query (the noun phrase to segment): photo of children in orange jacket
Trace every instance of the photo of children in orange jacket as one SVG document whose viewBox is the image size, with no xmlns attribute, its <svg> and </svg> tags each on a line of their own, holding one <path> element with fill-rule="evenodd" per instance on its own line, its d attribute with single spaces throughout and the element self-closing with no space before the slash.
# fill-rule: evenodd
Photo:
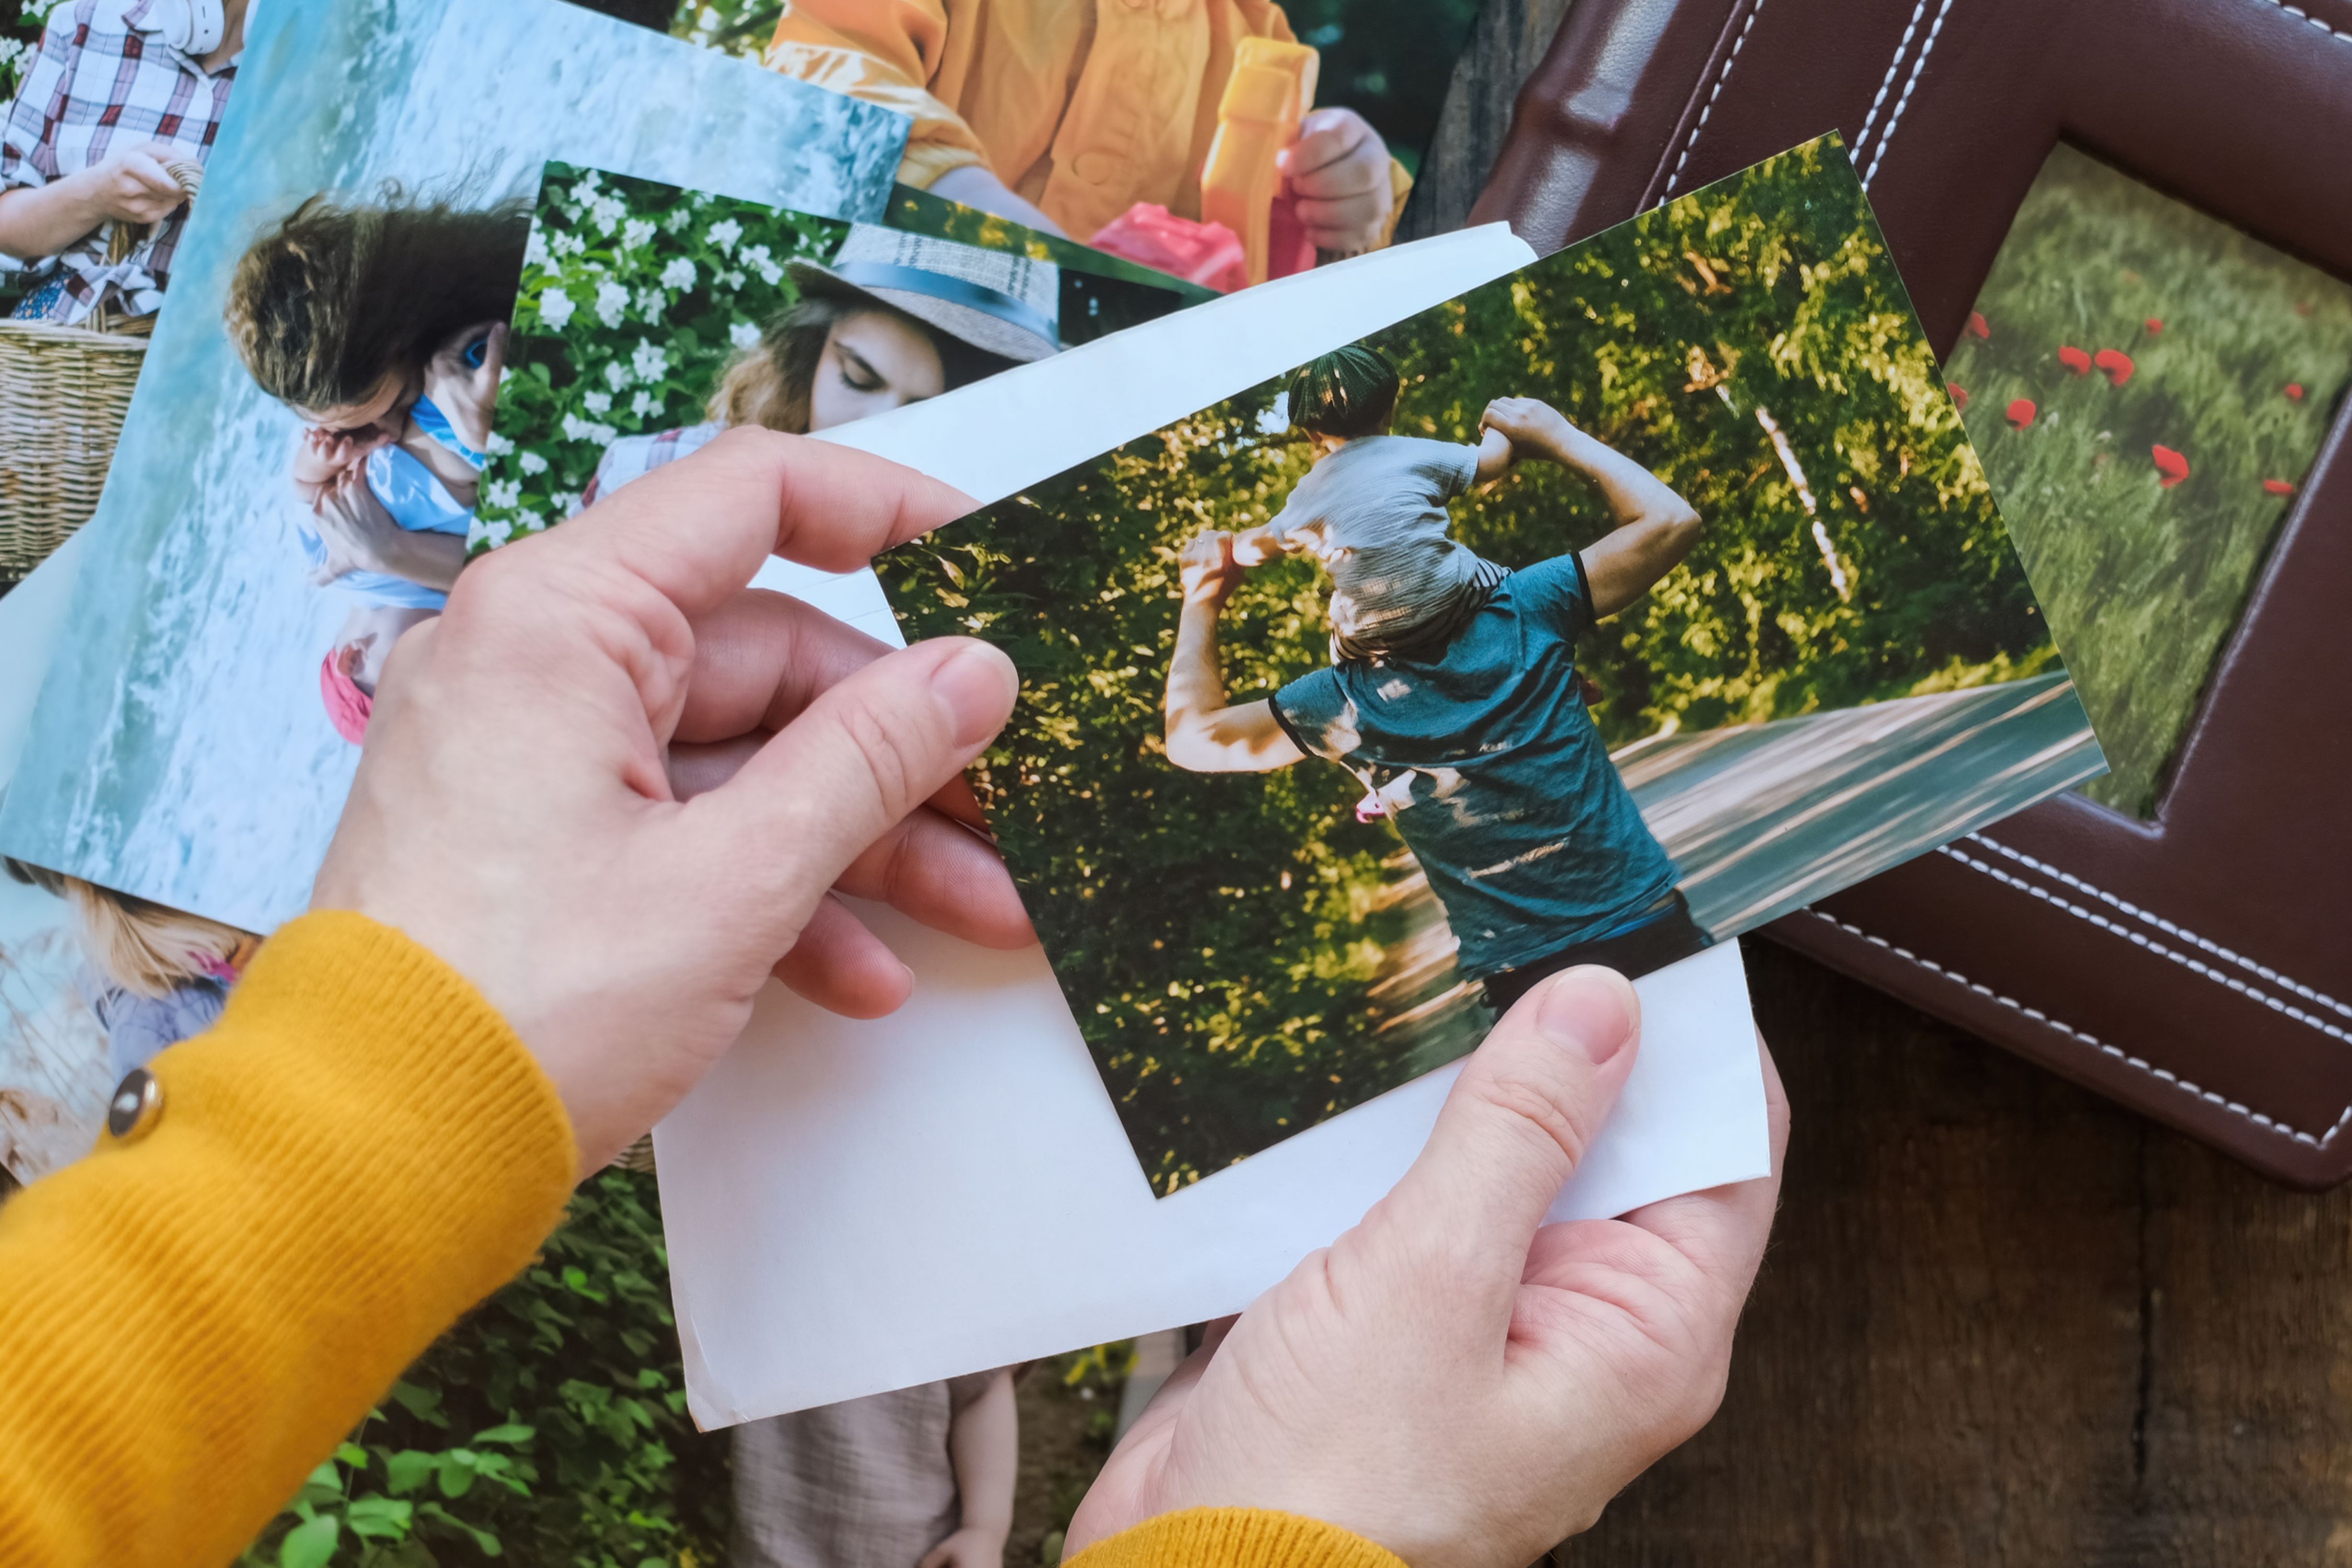
<svg viewBox="0 0 2352 1568">
<path fill-rule="evenodd" d="M 764 58 L 771 69 L 906 113 L 915 121 L 899 174 L 900 183 L 1225 289 L 1284 275 L 1323 257 L 1351 255 L 1388 244 L 1412 180 L 1378 130 L 1354 109 L 1315 105 L 1319 55 L 1272 0 L 794 0 L 781 18 Z M 1233 241 L 1194 226 L 1222 220 Z"/>
</svg>

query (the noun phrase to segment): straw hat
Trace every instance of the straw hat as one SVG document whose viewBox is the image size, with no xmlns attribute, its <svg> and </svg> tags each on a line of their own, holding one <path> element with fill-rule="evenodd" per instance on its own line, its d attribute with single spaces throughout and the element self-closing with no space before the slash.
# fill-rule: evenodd
<svg viewBox="0 0 2352 1568">
<path fill-rule="evenodd" d="M 1018 362 L 1036 361 L 1058 353 L 1059 268 L 1023 255 L 982 249 L 961 242 L 855 223 L 830 268 L 795 260 L 788 268 L 803 293 L 856 298 L 891 307 L 974 347 Z"/>
</svg>

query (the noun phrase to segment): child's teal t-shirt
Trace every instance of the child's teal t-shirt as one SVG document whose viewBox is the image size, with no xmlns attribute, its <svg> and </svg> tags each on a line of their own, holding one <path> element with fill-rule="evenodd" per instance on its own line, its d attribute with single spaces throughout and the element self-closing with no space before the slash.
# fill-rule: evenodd
<svg viewBox="0 0 2352 1568">
<path fill-rule="evenodd" d="M 1675 885 L 1677 874 L 1619 776 L 1579 690 L 1574 639 L 1594 623 L 1581 562 L 1571 553 L 1507 575 L 1439 656 L 1344 662 L 1286 684 L 1272 700 L 1277 720 L 1303 750 L 1349 767 L 1380 797 L 1446 910 L 1463 972 L 1478 978 L 1526 964 L 1635 923 Z"/>
</svg>

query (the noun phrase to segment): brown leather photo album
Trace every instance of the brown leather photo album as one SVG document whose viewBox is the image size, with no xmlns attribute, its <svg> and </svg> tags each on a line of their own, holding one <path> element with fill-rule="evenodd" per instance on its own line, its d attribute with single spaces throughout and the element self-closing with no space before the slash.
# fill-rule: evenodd
<svg viewBox="0 0 2352 1568">
<path fill-rule="evenodd" d="M 1835 129 L 1861 175 L 2110 761 L 2110 773 L 1768 927 L 1775 937 L 2293 1184 L 2317 1189 L 2352 1173 L 2352 0 L 1578 0 L 1520 99 L 1513 132 L 1474 217 L 1507 220 L 1541 251 L 1572 241 L 1805 139 Z M 1866 511 L 1867 475 L 1822 488 Z"/>
</svg>

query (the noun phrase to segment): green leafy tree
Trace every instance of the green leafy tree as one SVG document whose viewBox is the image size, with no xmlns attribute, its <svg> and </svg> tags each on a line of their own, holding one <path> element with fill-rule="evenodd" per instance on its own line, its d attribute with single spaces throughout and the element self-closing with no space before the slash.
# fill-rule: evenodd
<svg viewBox="0 0 2352 1568">
<path fill-rule="evenodd" d="M 1396 955 L 1412 946 L 1412 862 L 1388 823 L 1356 819 L 1360 783 L 1319 762 L 1259 776 L 1190 774 L 1165 761 L 1160 705 L 1177 618 L 1175 553 L 1194 532 L 1266 521 L 1310 465 L 1268 383 L 885 557 L 883 578 L 912 636 L 975 633 L 1005 646 L 1024 673 L 1020 710 L 976 773 L 1034 917 L 1148 1172 L 1166 1192 L 1449 1059 L 1473 1038 L 1443 985 L 1417 984 Z M 1492 397 L 1534 395 L 1659 473 L 1707 519 L 1706 535 L 1690 561 L 1579 650 L 1605 692 L 1597 718 L 1612 746 L 1681 727 L 1713 728 L 2024 675 L 2050 662 L 2051 647 L 1955 413 L 1842 150 L 1826 142 L 1782 156 L 1370 338 L 1402 374 L 1399 432 L 1470 442 Z M 1251 573 L 1221 623 L 1225 675 L 1236 700 L 1270 690 L 1328 660 L 1322 582 L 1296 559 Z M 1612 525 L 1601 498 L 1573 475 L 1531 462 L 1454 509 L 1455 535 L 1502 563 L 1521 566 L 1590 544 Z"/>
</svg>

